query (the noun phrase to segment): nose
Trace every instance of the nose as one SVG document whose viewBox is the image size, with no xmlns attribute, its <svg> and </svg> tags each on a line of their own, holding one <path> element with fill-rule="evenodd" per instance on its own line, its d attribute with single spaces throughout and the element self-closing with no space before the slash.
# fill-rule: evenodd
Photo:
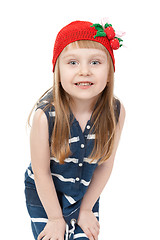
<svg viewBox="0 0 160 240">
<path fill-rule="evenodd" d="M 82 63 L 84 64 L 80 64 L 79 73 L 80 76 L 89 76 L 91 74 L 89 66 L 87 63 Z"/>
</svg>

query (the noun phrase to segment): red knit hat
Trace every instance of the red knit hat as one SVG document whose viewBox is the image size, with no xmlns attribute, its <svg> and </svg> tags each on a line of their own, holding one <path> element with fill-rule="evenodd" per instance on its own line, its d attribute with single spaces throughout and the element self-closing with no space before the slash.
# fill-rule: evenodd
<svg viewBox="0 0 160 240">
<path fill-rule="evenodd" d="M 74 21 L 62 28 L 57 35 L 54 46 L 53 53 L 53 58 L 52 62 L 53 66 L 53 71 L 54 73 L 55 64 L 58 57 L 64 48 L 69 44 L 76 41 L 81 40 L 89 40 L 101 43 L 108 51 L 112 59 L 113 65 L 115 71 L 115 61 L 113 51 L 113 49 L 118 49 L 121 45 L 118 43 L 123 40 L 120 39 L 115 37 L 114 30 L 111 24 L 105 24 L 105 27 L 99 24 L 94 24 L 90 22 L 84 21 Z"/>
</svg>

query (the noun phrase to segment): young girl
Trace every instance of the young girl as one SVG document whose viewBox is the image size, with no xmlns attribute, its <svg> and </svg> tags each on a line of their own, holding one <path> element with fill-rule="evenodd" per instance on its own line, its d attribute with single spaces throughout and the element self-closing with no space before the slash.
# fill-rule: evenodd
<svg viewBox="0 0 160 240">
<path fill-rule="evenodd" d="M 123 104 L 113 95 L 115 63 L 113 49 L 118 49 L 122 40 L 119 38 L 115 37 L 115 32 L 111 25 L 106 23 L 104 26 L 84 21 L 74 21 L 61 29 L 56 38 L 53 54 L 53 86 L 41 96 L 34 106 L 36 110 L 34 114 L 30 135 L 31 162 L 25 173 L 25 190 L 26 204 L 31 220 L 32 231 L 35 239 L 54 240 L 73 240 L 71 239 L 83 240 L 88 239 L 93 240 L 97 240 L 100 231 L 99 216 L 99 203 L 100 195 L 108 180 L 112 170 L 114 160 L 125 118 L 125 110 Z M 28 125 L 30 118 L 32 110 L 28 119 Z"/>
</svg>

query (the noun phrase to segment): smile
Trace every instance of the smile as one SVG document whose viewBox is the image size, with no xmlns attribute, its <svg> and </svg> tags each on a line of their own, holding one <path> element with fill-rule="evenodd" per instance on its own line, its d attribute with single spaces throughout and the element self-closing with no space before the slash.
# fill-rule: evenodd
<svg viewBox="0 0 160 240">
<path fill-rule="evenodd" d="M 89 82 L 84 82 L 82 83 L 81 81 L 80 83 L 76 83 L 77 86 L 89 86 L 94 84 Z"/>
<path fill-rule="evenodd" d="M 81 89 L 87 89 L 92 87 L 93 85 L 93 83 L 76 83 L 75 86 Z"/>
</svg>

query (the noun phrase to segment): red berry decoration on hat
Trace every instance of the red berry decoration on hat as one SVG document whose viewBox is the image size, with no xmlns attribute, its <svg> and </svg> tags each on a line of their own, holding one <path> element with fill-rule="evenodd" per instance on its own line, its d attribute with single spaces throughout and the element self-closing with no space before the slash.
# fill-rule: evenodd
<svg viewBox="0 0 160 240">
<path fill-rule="evenodd" d="M 120 43 L 119 43 L 118 39 L 114 38 L 115 39 L 110 40 L 110 44 L 113 50 L 115 50 L 119 48 L 120 47 Z"/>
<path fill-rule="evenodd" d="M 91 27 L 95 27 L 96 31 L 97 29 L 97 33 L 94 37 L 94 38 L 99 37 L 107 37 L 110 43 L 112 49 L 115 50 L 119 49 L 122 45 L 121 43 L 123 40 L 121 38 L 117 37 L 116 36 L 115 30 L 113 28 L 111 24 L 107 23 L 103 26 L 99 24 L 95 24 L 91 25 Z"/>
<path fill-rule="evenodd" d="M 104 30 L 109 40 L 113 39 L 115 36 L 115 32 L 111 24 L 106 23 L 105 26 L 105 30 Z"/>
</svg>

